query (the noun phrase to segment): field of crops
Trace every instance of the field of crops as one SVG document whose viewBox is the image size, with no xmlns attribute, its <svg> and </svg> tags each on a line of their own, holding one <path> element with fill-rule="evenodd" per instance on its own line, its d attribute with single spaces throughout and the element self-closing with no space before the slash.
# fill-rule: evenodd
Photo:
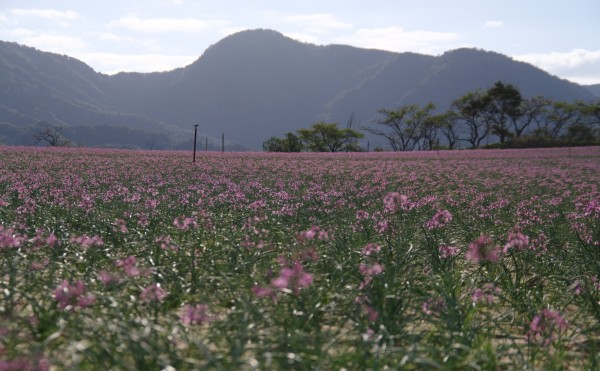
<svg viewBox="0 0 600 371">
<path fill-rule="evenodd" d="M 327 154 L 199 153 L 193 165 L 190 153 L 0 147 L 0 370 L 75 369 L 395 369 L 600 368 L 600 148 L 397 153 Z"/>
</svg>

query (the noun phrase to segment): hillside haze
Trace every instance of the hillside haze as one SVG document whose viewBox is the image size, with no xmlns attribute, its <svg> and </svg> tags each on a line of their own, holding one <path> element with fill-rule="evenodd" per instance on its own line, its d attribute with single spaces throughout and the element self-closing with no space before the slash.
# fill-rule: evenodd
<svg viewBox="0 0 600 371">
<path fill-rule="evenodd" d="M 267 138 L 312 125 L 316 121 L 340 122 L 343 126 L 353 113 L 362 126 L 377 118 L 379 109 L 432 102 L 441 110 L 446 110 L 452 101 L 470 91 L 488 88 L 499 80 L 516 85 L 525 96 L 541 95 L 558 100 L 570 101 L 594 99 L 593 90 L 553 76 L 529 64 L 518 62 L 498 53 L 472 49 L 458 49 L 436 57 L 411 53 L 397 53 L 338 45 L 320 46 L 298 42 L 271 30 L 252 30 L 234 34 L 209 47 L 201 57 L 189 66 L 162 73 L 121 73 L 111 76 L 98 73 L 80 61 L 69 57 L 40 51 L 13 43 L 0 42 L 0 142 L 7 144 L 29 144 L 33 132 L 46 124 L 62 126 L 64 136 L 80 144 L 147 148 L 190 148 L 194 125 L 198 123 L 200 141 L 208 135 L 211 149 L 220 148 L 220 136 L 224 133 L 230 150 L 258 149 Z"/>
</svg>

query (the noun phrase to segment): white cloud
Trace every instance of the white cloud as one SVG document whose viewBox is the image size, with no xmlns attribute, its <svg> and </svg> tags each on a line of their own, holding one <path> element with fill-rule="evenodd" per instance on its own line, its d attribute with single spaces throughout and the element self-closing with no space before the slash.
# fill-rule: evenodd
<svg viewBox="0 0 600 371">
<path fill-rule="evenodd" d="M 196 60 L 199 56 L 175 55 L 168 55 L 151 53 L 145 54 L 132 54 L 128 55 L 124 54 L 106 53 L 80 53 L 73 56 L 92 66 L 97 70 L 109 74 L 114 74 L 120 72 L 157 72 L 173 70 L 173 69 L 187 66 Z"/>
<path fill-rule="evenodd" d="M 561 76 L 575 82 L 583 84 L 595 84 L 600 83 L 600 50 L 595 51 L 591 51 L 583 49 L 574 49 L 567 52 L 534 53 L 529 54 L 513 55 L 514 59 L 532 64 L 550 73 Z"/>
<path fill-rule="evenodd" d="M 226 27 L 230 25 L 229 21 L 219 20 L 204 20 L 193 18 L 152 18 L 144 19 L 134 16 L 130 17 L 126 17 L 110 23 L 109 27 L 120 27 L 140 32 L 154 33 L 173 32 L 181 32 L 194 33 L 203 31 L 214 28 Z"/>
<path fill-rule="evenodd" d="M 424 31 L 419 30 L 413 31 L 406 31 L 397 26 L 393 26 L 385 28 L 380 28 L 360 29 L 350 34 L 335 38 L 335 43 L 347 44 L 359 47 L 385 50 L 399 52 L 409 51 L 433 54 L 453 48 L 455 43 L 461 36 L 456 33 L 446 32 Z"/>
<path fill-rule="evenodd" d="M 79 14 L 76 12 L 71 10 L 61 11 L 53 9 L 12 9 L 11 12 L 14 16 L 23 17 L 35 17 L 49 19 L 74 20 L 79 18 Z"/>
<path fill-rule="evenodd" d="M 25 45 L 35 47 L 41 50 L 54 52 L 57 53 L 69 54 L 88 48 L 89 44 L 82 39 L 77 37 L 62 35 L 63 34 L 27 32 L 29 33 L 23 35 L 22 41 Z"/>
<path fill-rule="evenodd" d="M 332 30 L 351 29 L 353 24 L 346 23 L 339 20 L 334 16 L 330 14 L 311 14 L 309 15 L 296 15 L 286 16 L 282 18 L 283 21 L 301 27 L 305 33 L 312 34 L 323 34 Z"/>
<path fill-rule="evenodd" d="M 503 21 L 491 20 L 490 21 L 486 21 L 484 24 L 484 28 L 499 28 L 503 26 Z"/>
<path fill-rule="evenodd" d="M 99 33 L 95 33 L 96 37 L 101 40 L 105 41 L 118 42 L 122 42 L 123 38 L 120 36 L 116 34 L 109 32 L 97 32 Z"/>
</svg>

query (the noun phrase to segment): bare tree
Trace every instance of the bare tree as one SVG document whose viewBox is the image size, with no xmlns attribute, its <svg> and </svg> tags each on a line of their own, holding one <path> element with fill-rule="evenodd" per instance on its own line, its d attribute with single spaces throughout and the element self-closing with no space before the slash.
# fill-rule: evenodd
<svg viewBox="0 0 600 371">
<path fill-rule="evenodd" d="M 431 102 L 421 109 L 418 105 L 407 105 L 395 110 L 382 109 L 378 111 L 386 117 L 374 123 L 386 128 L 382 130 L 378 128 L 366 127 L 364 129 L 373 134 L 384 137 L 394 151 L 411 151 L 416 148 L 422 138 L 423 130 L 423 125 L 428 122 L 435 107 Z"/>
<path fill-rule="evenodd" d="M 35 145 L 40 143 L 45 142 L 50 146 L 55 147 L 62 147 L 71 146 L 71 141 L 67 140 L 62 137 L 61 133 L 63 129 L 62 127 L 46 127 L 34 135 Z"/>
</svg>

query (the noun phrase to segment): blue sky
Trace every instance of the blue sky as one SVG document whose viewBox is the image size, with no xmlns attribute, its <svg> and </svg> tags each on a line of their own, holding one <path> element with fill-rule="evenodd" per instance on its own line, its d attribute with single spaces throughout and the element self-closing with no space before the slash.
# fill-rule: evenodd
<svg viewBox="0 0 600 371">
<path fill-rule="evenodd" d="M 295 39 L 320 45 L 343 44 L 401 52 L 409 51 L 433 55 L 461 47 L 474 47 L 498 52 L 535 65 L 559 77 L 583 84 L 600 83 L 600 0 L 545 1 L 533 0 L 458 0 L 452 1 L 352 0 L 338 1 L 316 0 L 105 0 L 98 1 L 78 0 L 0 0 L 0 40 L 17 42 L 43 50 L 72 56 L 85 62 L 97 71 L 110 74 L 122 71 L 150 72 L 168 70 L 190 64 L 200 56 L 206 48 L 228 35 L 246 29 L 264 28 L 276 30 Z"/>
</svg>

